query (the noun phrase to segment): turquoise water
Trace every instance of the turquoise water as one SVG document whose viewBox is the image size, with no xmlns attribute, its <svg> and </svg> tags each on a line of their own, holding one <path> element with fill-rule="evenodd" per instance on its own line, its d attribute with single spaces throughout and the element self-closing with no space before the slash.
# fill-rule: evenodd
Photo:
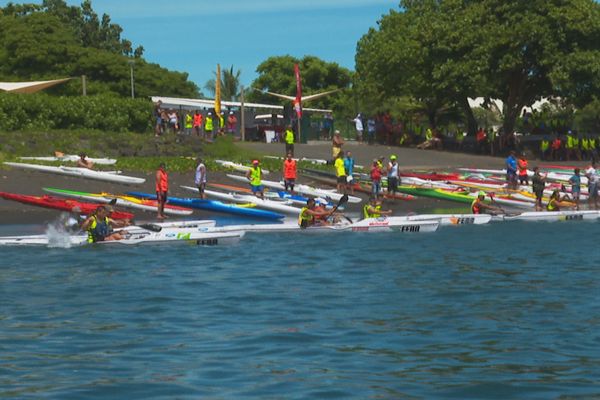
<svg viewBox="0 0 600 400">
<path fill-rule="evenodd" d="M 432 234 L 402 235 L 391 233 L 326 233 L 248 234 L 238 245 L 227 247 L 152 246 L 61 249 L 31 248 L 0 248 L 0 398 L 94 399 L 99 398 L 143 399 L 252 398 L 260 399 L 403 398 L 544 399 L 561 397 L 600 397 L 600 292 L 597 238 L 600 231 L 597 222 L 514 223 L 443 228 Z"/>
</svg>

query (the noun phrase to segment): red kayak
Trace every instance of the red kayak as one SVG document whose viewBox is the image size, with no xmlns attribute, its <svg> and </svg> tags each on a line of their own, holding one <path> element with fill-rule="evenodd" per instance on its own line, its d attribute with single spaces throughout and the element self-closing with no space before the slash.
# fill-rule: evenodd
<svg viewBox="0 0 600 400">
<path fill-rule="evenodd" d="M 36 196 L 16 194 L 4 192 L 0 192 L 0 198 L 19 202 L 25 204 L 75 213 L 86 215 L 92 214 L 98 207 L 105 204 L 90 203 L 73 200 L 59 198 L 47 195 L 41 196 Z M 127 212 L 113 211 L 110 215 L 111 218 L 116 219 L 133 219 L 134 215 Z"/>
</svg>

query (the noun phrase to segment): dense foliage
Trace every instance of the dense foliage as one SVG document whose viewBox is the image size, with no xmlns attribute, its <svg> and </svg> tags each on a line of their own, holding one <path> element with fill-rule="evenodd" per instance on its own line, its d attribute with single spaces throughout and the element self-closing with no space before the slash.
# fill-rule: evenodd
<svg viewBox="0 0 600 400">
<path fill-rule="evenodd" d="M 484 97 L 503 100 L 503 132 L 513 132 L 520 114 L 520 110 L 543 97 L 560 97 L 577 106 L 582 106 L 590 102 L 600 92 L 600 5 L 592 0 L 570 0 L 558 1 L 536 0 L 487 0 L 473 1 L 451 0 L 403 0 L 400 11 L 393 11 L 383 17 L 377 29 L 371 29 L 358 43 L 356 59 L 356 87 L 365 103 L 380 104 L 386 100 L 403 96 L 411 97 L 419 101 L 432 126 L 437 126 L 441 113 L 454 106 L 461 107 L 471 133 L 476 129 L 476 121 L 466 98 Z"/>
<path fill-rule="evenodd" d="M 64 0 L 44 0 L 41 5 L 29 4 L 9 4 L 0 10 L 0 81 L 39 80 L 87 76 L 87 94 L 113 94 L 123 96 L 130 95 L 130 73 L 133 66 L 135 81 L 135 93 L 140 98 L 158 94 L 168 96 L 197 97 L 199 93 L 196 85 L 188 80 L 188 74 L 169 71 L 156 64 L 148 63 L 142 58 L 143 46 L 134 49 L 131 42 L 121 37 L 122 27 L 112 23 L 109 16 L 105 14 L 100 17 L 93 11 L 91 1 L 85 0 L 80 7 L 67 5 Z M 50 90 L 49 93 L 73 95 L 82 93 L 82 81 L 78 79 Z"/>
<path fill-rule="evenodd" d="M 151 130 L 152 118 L 152 104 L 146 99 L 134 99 L 109 95 L 87 96 L 52 96 L 43 93 L 27 94 L 0 93 L 0 130 L 8 131 L 50 129 L 97 129 L 114 132 L 144 132 Z"/>
</svg>

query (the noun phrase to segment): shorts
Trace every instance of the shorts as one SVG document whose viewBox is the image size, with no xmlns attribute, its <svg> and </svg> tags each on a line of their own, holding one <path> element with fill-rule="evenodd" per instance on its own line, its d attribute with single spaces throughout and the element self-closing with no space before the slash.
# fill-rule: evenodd
<svg viewBox="0 0 600 400">
<path fill-rule="evenodd" d="M 507 172 L 506 177 L 507 182 L 514 183 L 518 182 L 517 181 L 517 176 L 515 172 Z"/>
<path fill-rule="evenodd" d="M 167 199 L 168 192 L 166 191 L 158 191 L 156 192 L 157 196 L 157 200 L 159 201 L 163 200 L 166 201 Z"/>
<path fill-rule="evenodd" d="M 398 186 L 398 178 L 396 177 L 388 177 L 388 184 L 387 189 L 388 187 L 388 192 L 397 192 Z"/>
<path fill-rule="evenodd" d="M 203 194 L 205 189 L 206 183 L 205 182 L 197 184 L 197 187 L 201 195 L 202 194 Z"/>
<path fill-rule="evenodd" d="M 251 185 L 251 189 L 252 193 L 262 192 L 264 191 L 263 186 L 264 185 Z"/>
<path fill-rule="evenodd" d="M 537 200 L 541 201 L 543 197 L 543 191 L 536 191 L 538 192 L 534 192 L 536 197 L 536 201 Z"/>
<path fill-rule="evenodd" d="M 579 200 L 580 198 L 580 191 L 572 191 L 572 196 L 573 200 Z"/>
<path fill-rule="evenodd" d="M 294 185 L 295 183 L 295 178 L 285 178 L 285 181 L 284 179 L 285 184 L 290 185 Z"/>
<path fill-rule="evenodd" d="M 372 194 L 374 195 L 378 195 L 381 189 L 381 182 L 379 181 L 373 181 L 372 184 Z"/>
<path fill-rule="evenodd" d="M 337 177 L 337 183 L 340 184 L 345 184 L 347 183 L 347 179 L 346 175 L 342 175 Z"/>
</svg>

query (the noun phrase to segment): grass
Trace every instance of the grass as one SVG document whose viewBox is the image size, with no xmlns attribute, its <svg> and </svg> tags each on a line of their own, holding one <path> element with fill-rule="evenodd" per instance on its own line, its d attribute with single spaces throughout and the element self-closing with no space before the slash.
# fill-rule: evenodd
<svg viewBox="0 0 600 400">
<path fill-rule="evenodd" d="M 83 151 L 90 157 L 106 157 L 117 158 L 117 166 L 105 166 L 97 165 L 96 168 L 108 170 L 115 169 L 130 171 L 154 172 L 162 161 L 170 172 L 189 172 L 195 170 L 195 159 L 201 156 L 209 171 L 232 171 L 216 163 L 215 160 L 221 159 L 249 165 L 252 159 L 260 158 L 262 168 L 273 171 L 281 171 L 282 161 L 275 159 L 261 158 L 261 154 L 241 148 L 228 136 L 218 138 L 212 143 L 201 142 L 197 137 L 178 136 L 173 134 L 167 134 L 157 138 L 150 134 L 126 133 L 116 133 L 100 131 L 59 131 L 42 132 L 0 132 L 0 161 L 18 161 L 19 156 L 52 156 L 56 150 L 68 154 L 78 154 Z M 322 169 L 323 167 L 300 161 L 298 167 L 315 168 Z M 47 165 L 61 165 L 65 162 L 38 162 Z M 0 163 L 0 168 L 5 168 Z"/>
</svg>

